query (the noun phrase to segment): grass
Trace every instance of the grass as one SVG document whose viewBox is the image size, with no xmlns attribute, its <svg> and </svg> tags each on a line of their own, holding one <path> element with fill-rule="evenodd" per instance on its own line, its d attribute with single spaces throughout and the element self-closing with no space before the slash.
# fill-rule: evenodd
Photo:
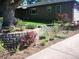
<svg viewBox="0 0 79 59">
<path fill-rule="evenodd" d="M 29 24 L 28 25 L 30 24 L 33 25 L 45 25 L 47 23 L 37 22 L 29 21 L 17 19 L 17 23 L 23 25 Z"/>
<path fill-rule="evenodd" d="M 29 24 L 34 25 L 39 25 L 37 26 L 42 25 L 46 25 L 46 23 L 38 22 L 28 21 L 24 21 L 17 19 L 19 20 L 19 24 L 26 25 L 26 24 L 29 25 Z M 0 22 L 2 22 L 3 18 L 4 17 L 0 17 Z"/>
<path fill-rule="evenodd" d="M 33 29 L 37 27 L 43 25 L 47 25 L 44 23 L 40 23 L 28 21 L 18 20 L 17 19 L 16 26 L 24 27 L 23 26 L 27 29 Z"/>
<path fill-rule="evenodd" d="M 43 23 L 39 23 L 27 21 L 23 21 L 23 24 L 27 24 L 38 25 L 46 25 Z"/>
</svg>

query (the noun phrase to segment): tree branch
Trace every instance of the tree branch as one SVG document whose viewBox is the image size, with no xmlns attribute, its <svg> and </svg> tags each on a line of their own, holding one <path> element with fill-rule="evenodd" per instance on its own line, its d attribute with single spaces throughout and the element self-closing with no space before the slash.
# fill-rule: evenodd
<svg viewBox="0 0 79 59">
<path fill-rule="evenodd" d="M 15 2 L 10 4 L 14 7 L 12 8 L 15 8 L 20 5 L 21 1 L 22 0 L 14 0 L 14 1 Z"/>
</svg>

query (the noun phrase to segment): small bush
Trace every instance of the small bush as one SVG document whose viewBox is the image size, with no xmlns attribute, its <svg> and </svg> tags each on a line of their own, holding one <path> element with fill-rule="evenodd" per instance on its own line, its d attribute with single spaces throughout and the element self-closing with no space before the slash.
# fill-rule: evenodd
<svg viewBox="0 0 79 59">
<path fill-rule="evenodd" d="M 8 30 L 8 31 L 13 32 L 15 31 L 15 26 L 11 26 Z"/>
<path fill-rule="evenodd" d="M 16 26 L 20 26 L 23 25 L 23 21 L 19 19 L 17 19 L 16 22 Z"/>
<path fill-rule="evenodd" d="M 5 48 L 4 49 L 4 44 L 0 38 L 0 53 L 4 52 Z"/>
<path fill-rule="evenodd" d="M 61 39 L 65 39 L 67 36 L 67 34 L 60 32 L 58 33 L 57 34 L 55 37 Z"/>
<path fill-rule="evenodd" d="M 0 22 L 3 22 L 3 17 L 0 17 Z"/>
<path fill-rule="evenodd" d="M 26 29 L 33 29 L 37 27 L 36 25 L 31 24 L 27 24 L 26 27 Z"/>
<path fill-rule="evenodd" d="M 55 37 L 56 35 L 59 31 L 60 29 L 60 25 L 57 23 L 55 23 L 53 27 L 53 33 Z"/>
<path fill-rule="evenodd" d="M 43 35 L 40 37 L 40 42 L 41 40 L 40 45 L 43 46 L 44 46 L 48 44 L 49 39 L 49 35 L 48 31 L 44 31 Z"/>
<path fill-rule="evenodd" d="M 38 26 L 34 24 L 27 24 L 27 21 L 25 22 L 21 20 L 17 19 L 16 24 L 16 26 L 20 27 L 23 31 L 25 28 L 28 29 L 33 29 Z"/>
<path fill-rule="evenodd" d="M 48 44 L 48 40 L 44 39 L 45 40 L 41 40 L 40 45 L 43 46 L 47 45 Z"/>
<path fill-rule="evenodd" d="M 46 39 L 46 36 L 40 36 L 39 39 L 41 40 Z"/>
</svg>

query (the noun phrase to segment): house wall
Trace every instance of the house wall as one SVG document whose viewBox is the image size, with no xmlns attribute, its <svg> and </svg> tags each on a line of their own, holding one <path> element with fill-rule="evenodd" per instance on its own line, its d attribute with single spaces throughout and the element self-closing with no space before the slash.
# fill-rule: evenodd
<svg viewBox="0 0 79 59">
<path fill-rule="evenodd" d="M 17 18 L 26 19 L 26 15 L 27 15 L 26 9 L 25 9 L 19 8 L 21 9 L 16 9 L 15 14 L 16 19 Z"/>
<path fill-rule="evenodd" d="M 61 5 L 61 14 L 67 14 L 67 17 L 65 17 L 65 20 L 71 21 L 73 18 L 73 2 L 65 2 L 61 3 L 57 3 L 48 5 L 44 5 L 33 7 L 28 8 L 26 11 L 27 12 L 23 14 L 25 15 L 24 18 L 29 19 L 31 19 L 37 21 L 37 20 L 42 21 L 49 21 L 50 22 L 57 18 L 57 14 L 59 13 L 55 13 L 56 9 L 55 7 L 58 5 Z M 30 12 L 32 8 L 36 8 L 36 13 L 38 14 L 34 15 L 31 15 L 31 12 Z M 52 10 L 51 8 L 51 12 L 48 12 L 47 7 L 50 6 L 51 6 Z M 21 10 L 20 12 L 22 13 Z"/>
<path fill-rule="evenodd" d="M 73 20 L 73 8 L 74 2 L 65 2 L 67 3 L 62 3 L 62 9 L 61 7 L 62 11 L 61 13 L 65 14 L 64 13 L 67 15 L 64 17 L 64 20 L 71 21 Z"/>
<path fill-rule="evenodd" d="M 2 17 L 2 11 L 3 13 L 2 7 L 1 5 L 0 8 L 0 17 Z"/>
<path fill-rule="evenodd" d="M 29 17 L 32 19 L 40 20 L 41 21 L 45 21 L 43 20 L 47 21 L 49 19 L 53 18 L 52 13 L 50 13 L 52 14 L 48 13 L 47 8 L 48 5 L 43 6 L 35 7 L 37 11 L 37 14 L 35 15 L 30 15 L 30 13 L 29 13 Z M 31 10 L 31 8 L 29 8 L 29 12 Z M 51 21 L 51 20 L 50 19 L 50 21 Z"/>
</svg>

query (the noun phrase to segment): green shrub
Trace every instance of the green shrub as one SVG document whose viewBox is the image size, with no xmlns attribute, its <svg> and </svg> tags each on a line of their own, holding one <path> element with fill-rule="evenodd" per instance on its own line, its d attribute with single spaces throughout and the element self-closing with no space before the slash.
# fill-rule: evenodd
<svg viewBox="0 0 79 59">
<path fill-rule="evenodd" d="M 60 32 L 58 33 L 57 34 L 55 37 L 61 39 L 65 39 L 67 36 L 67 34 L 65 33 Z"/>
<path fill-rule="evenodd" d="M 15 26 L 11 26 L 8 30 L 8 31 L 13 32 L 15 31 Z"/>
<path fill-rule="evenodd" d="M 0 53 L 4 52 L 5 48 L 4 47 L 3 48 L 4 44 L 1 40 L 0 38 Z"/>
<path fill-rule="evenodd" d="M 49 39 L 49 35 L 48 31 L 44 31 L 44 32 L 40 39 L 42 39 L 39 41 L 41 41 L 40 45 L 44 46 L 48 44 Z"/>
<path fill-rule="evenodd" d="M 3 22 L 3 17 L 0 17 L 0 22 Z"/>
<path fill-rule="evenodd" d="M 41 39 L 40 45 L 43 46 L 47 45 L 48 44 L 48 40 L 46 39 L 42 40 Z"/>
<path fill-rule="evenodd" d="M 46 36 L 40 36 L 39 39 L 41 40 L 46 39 Z"/>
<path fill-rule="evenodd" d="M 64 26 L 66 30 L 70 30 L 71 28 L 71 24 L 67 22 L 67 23 L 64 24 Z"/>
<path fill-rule="evenodd" d="M 61 23 L 55 22 L 54 21 L 52 28 L 51 26 L 52 29 L 50 33 L 49 31 L 49 35 L 47 35 L 49 38 L 49 40 L 54 40 L 55 37 L 59 31 L 61 26 Z"/>
<path fill-rule="evenodd" d="M 33 29 L 38 26 L 36 25 L 38 24 L 30 24 L 30 23 L 29 21 L 29 25 L 27 21 L 24 21 L 17 19 L 16 24 L 16 26 L 20 27 L 22 30 L 26 28 L 27 29 Z M 31 23 L 32 23 L 32 22 L 31 21 Z"/>
<path fill-rule="evenodd" d="M 55 35 L 58 31 L 59 33 L 60 25 L 57 23 L 55 23 L 53 27 L 53 32 Z"/>
<path fill-rule="evenodd" d="M 16 21 L 16 25 L 19 26 L 24 25 L 22 20 L 18 19 Z"/>
<path fill-rule="evenodd" d="M 37 27 L 37 25 L 29 24 L 27 24 L 26 27 L 26 29 L 33 29 Z"/>
</svg>

